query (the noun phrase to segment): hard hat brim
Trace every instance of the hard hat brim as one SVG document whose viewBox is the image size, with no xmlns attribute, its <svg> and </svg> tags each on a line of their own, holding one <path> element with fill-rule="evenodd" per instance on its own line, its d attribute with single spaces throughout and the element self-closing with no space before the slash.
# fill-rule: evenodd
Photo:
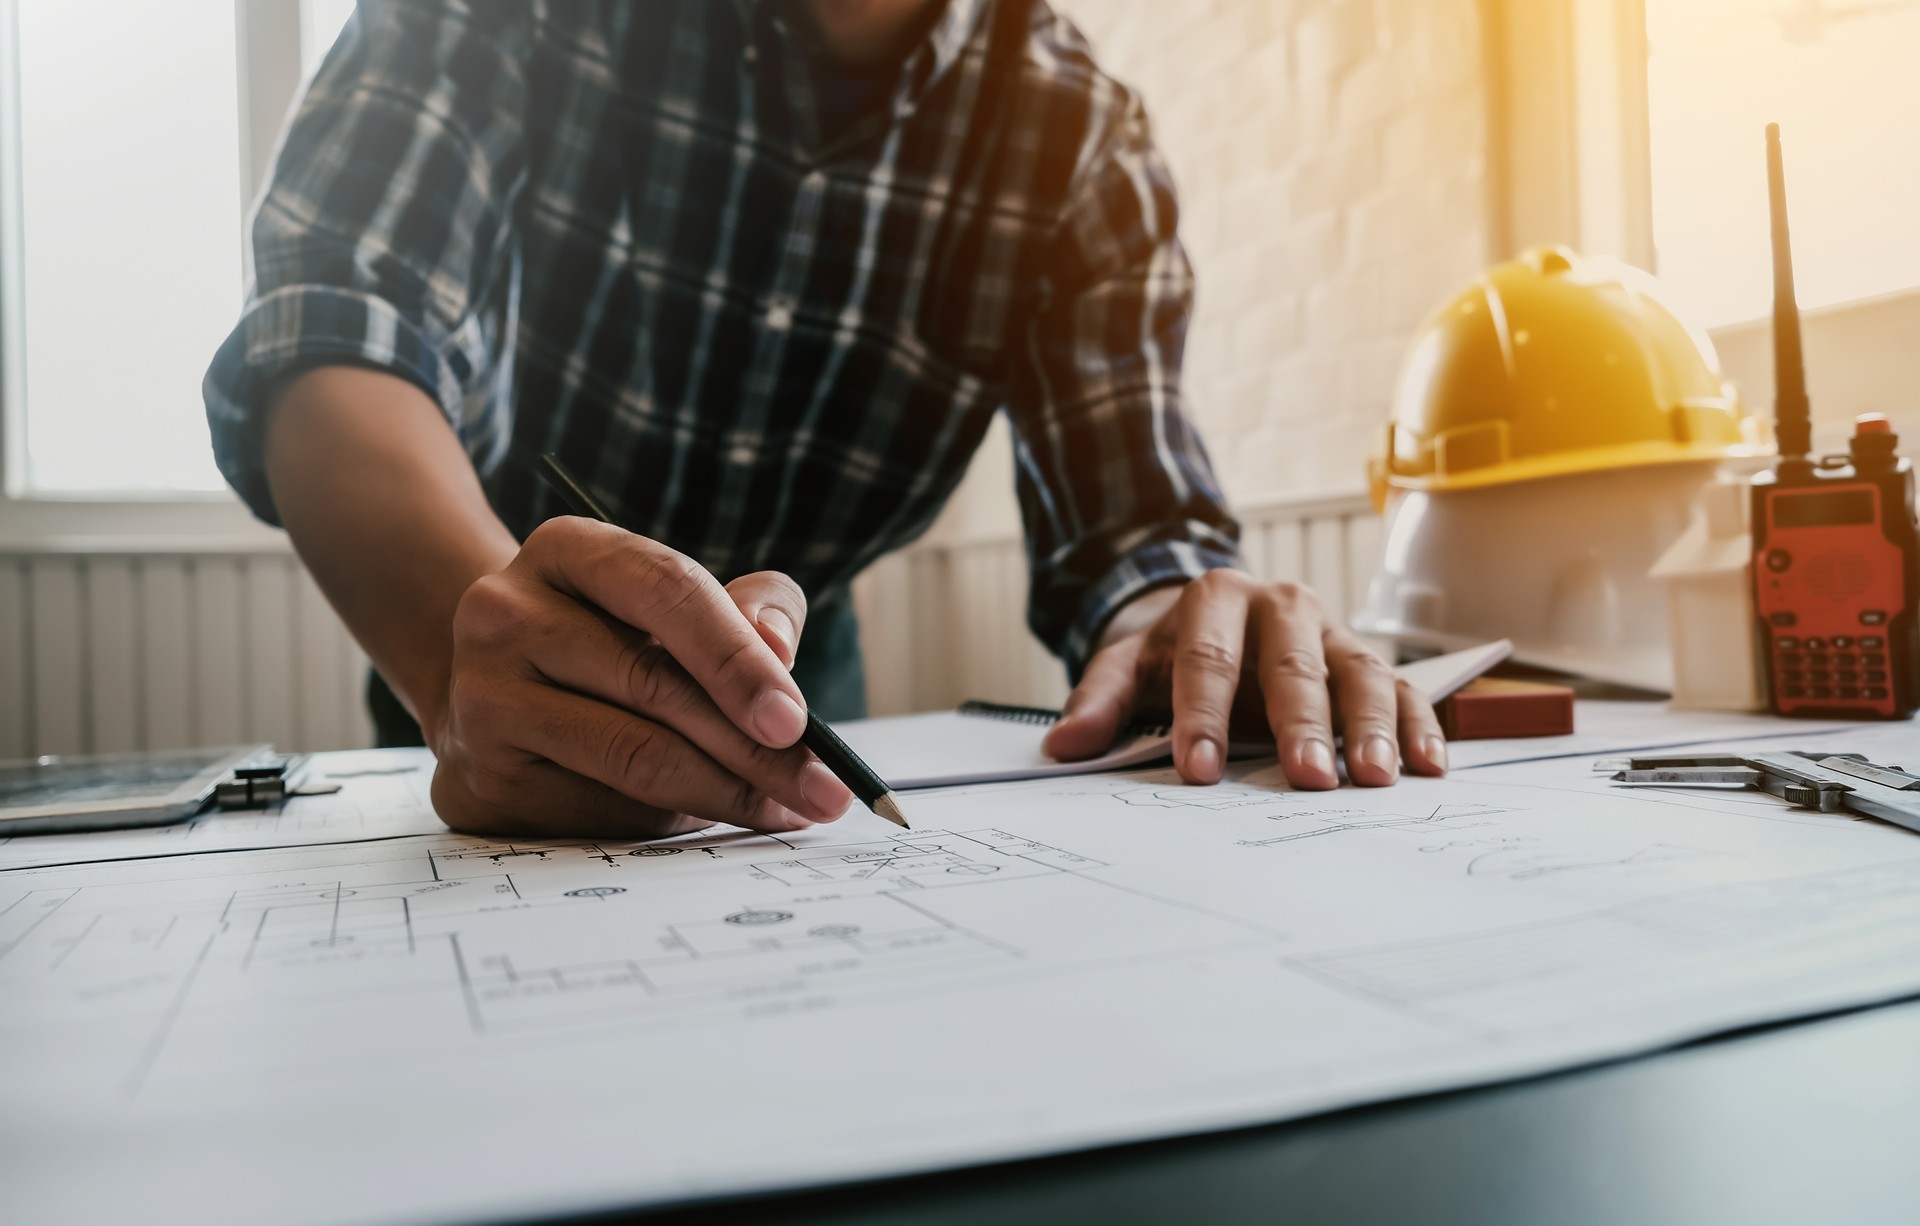
<svg viewBox="0 0 1920 1226">
<path fill-rule="evenodd" d="M 1385 474 L 1385 486 L 1396 489 L 1433 492 L 1474 489 L 1616 469 L 1702 463 L 1758 458 L 1770 454 L 1766 448 L 1755 445 L 1713 445 L 1681 446 L 1660 442 L 1643 442 L 1591 450 L 1514 460 L 1484 469 L 1437 475 Z"/>
</svg>

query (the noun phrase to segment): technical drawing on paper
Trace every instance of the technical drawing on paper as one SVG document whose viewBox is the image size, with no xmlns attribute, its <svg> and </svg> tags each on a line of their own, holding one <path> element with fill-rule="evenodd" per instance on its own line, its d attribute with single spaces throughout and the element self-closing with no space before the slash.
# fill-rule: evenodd
<svg viewBox="0 0 1920 1226">
<path fill-rule="evenodd" d="M 1421 778 L 1376 791 L 1289 793 L 1243 779 L 1194 793 L 1165 771 L 916 794 L 914 831 L 863 816 L 781 837 L 719 830 L 654 842 L 514 841 L 444 834 L 0 873 L 0 1152 L 53 1154 L 7 1173 L 8 1208 L 33 1219 L 120 1220 L 155 1186 L 199 1221 L 447 1219 L 536 1204 L 545 1212 L 891 1173 L 1272 1119 L 1626 1054 L 1718 1030 L 1920 991 L 1920 839 L 1889 827 L 1795 825 L 1611 794 Z M 156 1137 L 184 1137 L 247 1176 L 249 1200 L 191 1183 Z M 779 1145 L 715 1144 L 742 1135 Z M 514 1162 L 459 1161 L 508 1151 Z"/>
<path fill-rule="evenodd" d="M 1307 808 L 1268 814 L 1269 820 L 1284 821 L 1291 827 L 1287 833 L 1239 840 L 1240 846 L 1257 847 L 1272 846 L 1354 832 L 1395 832 L 1431 835 L 1437 831 L 1447 833 L 1489 826 L 1492 819 L 1511 810 L 1479 803 L 1451 804 L 1437 804 L 1423 812 L 1386 812 L 1349 808 Z"/>
<path fill-rule="evenodd" d="M 113 958 L 112 941 L 135 936 L 119 953 L 147 952 L 150 932 L 199 925 L 218 937 L 216 949 L 233 949 L 233 973 L 294 980 L 324 963 L 372 965 L 450 960 L 478 1033 L 625 1014 L 670 1020 L 675 1008 L 802 996 L 828 983 L 837 989 L 1003 967 L 1021 956 L 1019 948 L 969 931 L 911 902 L 918 893 L 1100 868 L 1101 862 L 996 829 L 960 833 L 922 830 L 855 843 L 795 846 L 778 837 L 730 832 L 641 846 L 582 843 L 516 844 L 446 836 L 389 852 L 393 880 L 305 880 L 206 895 L 184 910 L 125 908 L 111 886 L 29 895 L 9 907 L 16 934 L 0 923 L 0 963 L 41 952 L 78 970 L 90 957 Z M 551 928 L 556 907 L 591 909 L 572 945 L 609 955 L 553 960 L 551 936 L 529 942 L 527 911 L 541 908 Z M 736 884 L 732 905 L 711 906 L 716 876 Z M 621 869 L 620 884 L 581 882 L 590 867 Z M 615 919 L 599 909 L 633 903 Z M 604 923 L 620 925 L 610 940 Z"/>
<path fill-rule="evenodd" d="M 1270 1119 L 1610 1057 L 1718 1030 L 1920 990 L 1920 840 L 1887 827 L 1790 825 L 1613 794 L 1410 778 L 1395 789 L 1289 793 L 1248 779 L 1190 790 L 1167 770 L 915 794 L 916 832 L 861 815 L 792 836 L 716 831 L 652 842 L 528 841 L 443 834 L 0 872 L 0 1154 L 39 1154 L 8 1169 L 8 1210 L 35 1220 L 122 1220 L 153 1200 L 205 1221 L 424 1219 L 597 1209 L 759 1186 L 870 1176 Z M 207 1183 L 168 1138 L 219 1153 L 233 1177 Z"/>
</svg>

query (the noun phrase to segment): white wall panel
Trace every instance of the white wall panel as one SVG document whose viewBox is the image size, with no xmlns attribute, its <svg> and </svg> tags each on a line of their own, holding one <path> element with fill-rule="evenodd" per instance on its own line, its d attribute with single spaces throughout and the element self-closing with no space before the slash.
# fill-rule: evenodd
<svg viewBox="0 0 1920 1226">
<path fill-rule="evenodd" d="M 85 650 L 85 600 L 82 563 L 71 558 L 45 557 L 33 559 L 27 566 L 29 585 L 29 615 L 32 623 L 31 686 L 33 697 L 34 729 L 30 754 L 84 753 L 88 744 L 86 723 L 87 689 Z"/>
<path fill-rule="evenodd" d="M 1346 551 L 1345 578 L 1348 615 L 1349 620 L 1357 616 L 1364 607 L 1371 580 L 1380 563 L 1383 525 L 1379 517 L 1371 515 L 1349 517 L 1343 520 Z"/>
<path fill-rule="evenodd" d="M 366 660 L 293 555 L 269 552 L 243 555 L 0 555 L 0 755 L 267 741 L 292 749 L 344 748 L 372 742 L 361 693 Z M 889 714 L 950 706 L 969 697 L 1056 707 L 1067 693 L 1064 671 L 1025 628 L 1028 575 L 1021 539 L 1009 537 L 924 544 L 877 564 L 856 583 L 872 713 Z M 1357 609 L 1376 561 L 1379 527 L 1363 497 L 1341 496 L 1247 510 L 1244 555 L 1257 576 L 1311 582 L 1338 617 Z"/>
<path fill-rule="evenodd" d="M 244 613 L 244 728 L 248 737 L 290 747 L 295 743 L 293 584 L 290 558 L 249 558 L 243 573 Z"/>
<path fill-rule="evenodd" d="M 194 713 L 198 679 L 195 656 L 194 601 L 191 563 L 184 558 L 160 556 L 140 560 L 139 662 L 142 672 L 141 700 L 144 747 L 150 749 L 184 748 L 197 743 Z"/>
<path fill-rule="evenodd" d="M 194 676 L 193 726 L 195 743 L 209 745 L 244 743 L 252 737 L 246 721 L 245 694 L 246 635 L 245 631 L 244 558 L 204 556 L 194 559 L 191 572 L 193 600 L 192 641 Z"/>
<path fill-rule="evenodd" d="M 928 550 L 908 555 L 911 568 L 911 604 L 905 615 L 914 632 L 902 649 L 906 658 L 885 665 L 902 669 L 915 680 L 906 711 L 947 708 L 961 701 L 959 676 L 963 658 L 957 639 L 958 627 L 965 619 L 951 571 L 950 555 L 944 550 Z"/>
<path fill-rule="evenodd" d="M 291 572 L 292 592 L 291 715 L 294 729 L 287 743 L 301 745 L 330 745 L 340 740 L 348 725 L 342 701 L 341 682 L 344 674 L 346 645 L 342 637 L 323 632 L 334 616 L 314 581 L 297 565 Z"/>
<path fill-rule="evenodd" d="M 86 623 L 84 627 L 88 721 L 86 747 L 91 752 L 128 752 L 141 746 L 141 671 L 138 653 L 138 603 L 136 564 L 131 558 L 116 557 L 88 561 L 84 568 Z"/>
<path fill-rule="evenodd" d="M 1260 576 L 1271 581 L 1302 582 L 1306 577 L 1305 543 L 1302 521 L 1283 520 L 1265 524 L 1266 548 L 1265 570 Z"/>
<path fill-rule="evenodd" d="M 875 715 L 910 711 L 915 676 L 906 664 L 911 658 L 914 629 L 909 619 L 912 615 L 912 554 L 895 554 L 872 565 L 852 586 L 866 662 L 868 706 Z"/>
<path fill-rule="evenodd" d="M 1304 574 L 1301 578 L 1319 597 L 1323 611 L 1329 621 L 1344 622 L 1347 616 L 1347 556 L 1344 521 L 1340 518 L 1328 517 L 1311 520 L 1305 524 Z"/>
<path fill-rule="evenodd" d="M 347 748 L 371 743 L 371 730 L 361 702 L 365 659 L 292 554 L 57 554 L 0 554 L 0 759 L 43 753 L 103 752 L 268 740 L 290 750 Z"/>
<path fill-rule="evenodd" d="M 0 558 L 0 759 L 18 758 L 30 755 L 33 739 L 33 719 L 29 591 L 26 568 L 16 559 Z"/>
</svg>

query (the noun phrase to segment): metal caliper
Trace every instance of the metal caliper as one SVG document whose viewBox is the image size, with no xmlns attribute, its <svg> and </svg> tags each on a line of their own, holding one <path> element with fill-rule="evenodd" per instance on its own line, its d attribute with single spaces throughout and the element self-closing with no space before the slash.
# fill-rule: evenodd
<svg viewBox="0 0 1920 1226">
<path fill-rule="evenodd" d="M 1806 751 L 1768 751 L 1742 755 L 1673 755 L 1604 759 L 1596 763 L 1595 770 L 1612 770 L 1611 781 L 1625 785 L 1680 787 L 1746 787 L 1766 791 L 1798 807 L 1823 812 L 1845 811 L 1886 821 L 1920 834 L 1920 776 L 1896 767 L 1875 764 L 1859 754 Z"/>
</svg>

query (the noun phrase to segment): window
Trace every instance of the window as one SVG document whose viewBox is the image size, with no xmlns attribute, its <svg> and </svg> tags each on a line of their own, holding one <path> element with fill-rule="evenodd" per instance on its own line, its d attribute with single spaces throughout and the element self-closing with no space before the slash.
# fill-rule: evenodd
<svg viewBox="0 0 1920 1226">
<path fill-rule="evenodd" d="M 18 259 L 6 261 L 19 286 L 18 352 L 7 355 L 23 400 L 24 487 L 35 492 L 218 488 L 199 407 L 198 378 L 241 302 L 241 197 L 234 5 L 228 0 L 186 0 L 160 5 L 133 0 L 78 5 L 71 0 L 16 0 Z"/>
<path fill-rule="evenodd" d="M 0 332 L 7 496 L 17 499 L 135 499 L 217 495 L 224 487 L 211 459 L 199 383 L 214 349 L 233 324 L 242 301 L 246 207 L 303 63 L 315 64 L 353 7 L 345 0 L 0 0 Z"/>
<path fill-rule="evenodd" d="M 354 0 L 305 0 L 302 9 L 301 47 L 304 73 L 309 76 L 313 73 L 354 9 Z"/>
<path fill-rule="evenodd" d="M 1920 137 L 1920 73 L 1914 70 L 1920 42 L 1920 0 L 1646 0 L 1653 236 L 1661 279 L 1690 316 L 1709 327 L 1765 316 L 1771 294 L 1763 130 L 1769 121 L 1782 127 L 1798 293 L 1802 307 L 1812 308 L 1920 287 Z"/>
</svg>

